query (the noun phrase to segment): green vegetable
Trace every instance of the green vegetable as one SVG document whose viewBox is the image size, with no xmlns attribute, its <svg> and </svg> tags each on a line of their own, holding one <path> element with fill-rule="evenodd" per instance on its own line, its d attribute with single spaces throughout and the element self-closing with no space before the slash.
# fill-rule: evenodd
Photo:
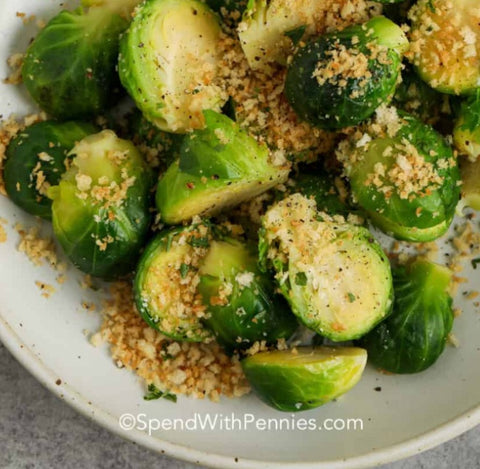
<svg viewBox="0 0 480 469">
<path fill-rule="evenodd" d="M 390 100 L 393 95 L 400 74 L 402 57 L 408 46 L 408 40 L 400 27 L 384 17 L 376 17 L 362 25 L 352 26 L 341 31 L 325 35 L 309 42 L 296 52 L 288 68 L 285 87 L 285 96 L 300 118 L 316 126 L 326 129 L 339 129 L 357 124 L 371 116 L 379 105 Z"/>
<path fill-rule="evenodd" d="M 151 241 L 145 250 L 138 264 L 134 284 L 134 290 L 135 300 L 139 313 L 149 326 L 176 340 L 200 342 L 210 339 L 212 333 L 202 325 L 206 309 L 197 290 L 197 285 L 199 281 L 198 269 L 207 253 L 212 237 L 210 225 L 205 223 L 197 223 L 187 227 L 178 227 L 160 232 L 155 239 Z"/>
<path fill-rule="evenodd" d="M 44 111 L 57 118 L 65 120 L 88 117 L 100 113 L 113 103 L 119 89 L 118 77 L 115 69 L 118 53 L 119 35 L 127 26 L 126 21 L 119 16 L 111 13 L 108 9 L 94 8 L 86 12 L 80 8 L 72 12 L 63 11 L 53 18 L 39 33 L 27 51 L 22 70 L 23 81 L 30 95 Z"/>
<path fill-rule="evenodd" d="M 457 121 L 456 122 L 453 134 L 454 143 L 460 154 L 465 155 L 474 162 L 480 155 L 480 86 L 478 92 L 473 96 L 462 102 Z"/>
<path fill-rule="evenodd" d="M 413 117 L 403 113 L 399 117 L 394 109 L 384 110 L 386 122 L 384 126 L 379 116 L 374 127 L 367 128 L 367 132 L 359 139 L 355 138 L 338 152 L 338 157 L 344 162 L 346 174 L 349 178 L 353 197 L 377 227 L 399 239 L 422 242 L 431 241 L 441 236 L 448 230 L 454 215 L 460 192 L 459 183 L 460 176 L 457 161 L 450 147 L 439 133 Z"/>
<path fill-rule="evenodd" d="M 202 110 L 209 109 L 220 110 L 227 98 L 214 80 L 219 62 L 218 44 L 221 30 L 216 15 L 202 2 L 195 0 L 147 0 L 138 7 L 134 18 L 128 31 L 122 38 L 119 65 L 120 80 L 146 118 L 162 130 L 184 134 L 190 128 L 202 128 L 204 124 Z"/>
<path fill-rule="evenodd" d="M 62 175 L 66 169 L 65 164 L 68 152 L 72 149 L 76 142 L 91 134 L 96 132 L 95 126 L 86 123 L 76 122 L 59 123 L 52 121 L 46 121 L 34 124 L 28 127 L 9 143 L 6 153 L 7 158 L 4 167 L 4 178 L 6 191 L 10 199 L 16 204 L 29 213 L 47 219 L 51 219 L 51 201 L 46 195 L 46 191 L 50 186 L 58 184 Z"/>
<path fill-rule="evenodd" d="M 478 6 L 478 0 L 458 0 L 454 2 L 447 0 L 419 0 L 412 8 L 408 14 L 412 22 L 412 28 L 410 34 L 412 46 L 412 55 L 411 60 L 423 80 L 439 92 L 460 95 L 472 94 L 478 89 L 480 81 L 480 28 L 478 17 L 472 13 Z"/>
<path fill-rule="evenodd" d="M 316 209 L 315 202 L 299 194 L 294 194 L 271 207 L 264 216 L 259 245 L 260 261 L 264 269 L 269 266 L 273 266 L 280 290 L 301 322 L 310 329 L 334 341 L 344 341 L 358 338 L 367 333 L 390 313 L 393 292 L 391 272 L 388 260 L 381 248 L 367 229 L 321 216 Z"/>
<path fill-rule="evenodd" d="M 162 391 L 157 388 L 154 384 L 149 384 L 147 389 L 148 393 L 144 396 L 144 400 L 150 401 L 151 400 L 156 400 L 160 398 L 163 398 L 172 402 L 176 403 L 177 401 L 177 396 L 174 394 L 166 391 Z"/>
<path fill-rule="evenodd" d="M 157 207 L 164 222 L 168 224 L 176 224 L 190 219 L 196 215 L 210 215 L 254 197 L 285 181 L 288 175 L 288 168 L 274 166 L 270 161 L 268 148 L 264 145 L 260 145 L 234 122 L 227 117 L 212 111 L 205 111 L 206 129 L 197 130 L 186 136 L 180 148 L 180 159 L 173 163 L 159 181 L 156 197 Z"/>
<path fill-rule="evenodd" d="M 384 4 L 382 11 L 383 15 L 398 24 L 403 24 L 407 22 L 407 16 L 410 9 L 415 0 L 399 0 L 391 2 L 380 0 L 376 0 L 380 3 Z"/>
<path fill-rule="evenodd" d="M 251 346 L 255 341 L 264 341 L 272 343 L 281 338 L 288 339 L 299 325 L 281 296 L 274 295 L 273 284 L 268 275 L 260 272 L 257 265 L 257 255 L 251 247 L 239 241 L 227 238 L 222 241 L 213 241 L 200 269 L 200 278 L 199 291 L 207 308 L 208 316 L 204 323 L 213 331 L 218 342 L 229 350 Z"/>
<path fill-rule="evenodd" d="M 241 16 L 245 9 L 247 5 L 247 0 L 206 0 L 207 5 L 214 11 L 219 14 L 222 18 L 225 23 L 235 25 L 241 20 Z"/>
<path fill-rule="evenodd" d="M 288 189 L 291 194 L 297 192 L 307 197 L 315 200 L 318 210 L 333 215 L 339 214 L 345 216 L 352 212 L 352 211 L 341 194 L 335 176 L 324 171 L 312 171 L 308 173 L 302 171 L 298 176 L 294 178 L 294 186 Z"/>
<path fill-rule="evenodd" d="M 360 379 L 367 361 L 367 355 L 364 349 L 349 347 L 341 348 L 319 347 L 298 347 L 295 353 L 291 351 L 275 351 L 258 353 L 243 360 L 242 364 L 245 374 L 253 389 L 265 403 L 279 410 L 292 412 L 312 409 L 322 405 L 342 395 L 355 386 Z"/>
<path fill-rule="evenodd" d="M 451 330 L 453 322 L 452 300 L 448 292 L 452 274 L 447 268 L 418 258 L 411 265 L 394 270 L 395 301 L 392 315 L 369 334 L 361 340 L 361 344 L 367 349 L 369 358 L 375 366 L 392 373 L 416 373 L 426 369 L 436 362 L 444 349 L 447 337 Z"/>
<path fill-rule="evenodd" d="M 145 240 L 150 221 L 149 204 L 151 184 L 151 175 L 138 152 L 131 142 L 117 138 L 113 132 L 107 130 L 85 138 L 76 144 L 69 154 L 73 158 L 70 167 L 62 177 L 59 184 L 50 188 L 47 193 L 52 199 L 52 218 L 54 232 L 63 249 L 74 265 L 84 272 L 100 277 L 109 278 L 117 277 L 130 272 L 132 267 Z"/>
<path fill-rule="evenodd" d="M 480 210 L 480 159 L 478 159 L 474 162 L 467 161 L 466 159 L 462 159 L 460 164 L 461 172 L 462 185 L 461 187 L 462 199 L 461 203 L 476 210 Z"/>
</svg>

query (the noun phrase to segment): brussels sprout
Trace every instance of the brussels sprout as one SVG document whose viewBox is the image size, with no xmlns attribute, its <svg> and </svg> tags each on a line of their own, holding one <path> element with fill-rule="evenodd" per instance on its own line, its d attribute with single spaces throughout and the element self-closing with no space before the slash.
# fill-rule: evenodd
<svg viewBox="0 0 480 469">
<path fill-rule="evenodd" d="M 422 79 L 435 89 L 444 93 L 462 95 L 473 93 L 480 85 L 480 29 L 479 16 L 474 12 L 478 5 L 478 0 L 458 0 L 454 2 L 450 0 L 419 0 L 412 8 L 408 14 L 412 22 L 410 59 L 415 66 Z"/>
<path fill-rule="evenodd" d="M 82 0 L 81 2 L 82 6 L 89 7 L 100 7 L 105 8 L 109 10 L 114 13 L 119 14 L 123 17 L 130 20 L 133 12 L 135 8 L 142 0 Z"/>
<path fill-rule="evenodd" d="M 51 219 L 51 201 L 47 196 L 47 190 L 50 186 L 57 185 L 66 169 L 65 162 L 68 153 L 78 141 L 91 134 L 96 132 L 96 128 L 90 124 L 78 122 L 59 123 L 52 121 L 45 121 L 29 126 L 10 142 L 6 152 L 6 161 L 4 167 L 5 188 L 10 199 L 16 204 L 29 213 L 47 219 Z"/>
<path fill-rule="evenodd" d="M 324 214 L 318 213 L 314 201 L 299 194 L 294 194 L 271 207 L 264 216 L 259 244 L 260 260 L 263 267 L 272 265 L 276 272 L 276 277 L 280 290 L 302 323 L 314 331 L 334 341 L 352 340 L 365 334 L 388 315 L 391 309 L 393 288 L 389 262 L 381 248 L 367 229 L 338 220 L 334 221 Z"/>
<path fill-rule="evenodd" d="M 453 320 L 452 299 L 448 293 L 452 272 L 447 268 L 422 259 L 418 259 L 408 266 L 394 270 L 395 301 L 392 315 L 384 322 L 362 339 L 361 344 L 367 349 L 369 358 L 375 366 L 392 373 L 416 373 L 426 369 L 436 362 L 443 351 L 448 335 L 452 329 Z"/>
<path fill-rule="evenodd" d="M 344 394 L 356 385 L 361 377 L 367 361 L 367 355 L 364 349 L 351 347 L 299 347 L 294 350 L 262 352 L 244 359 L 242 365 L 245 374 L 253 389 L 265 403 L 279 410 L 292 412 L 306 410 L 318 407 Z"/>
<path fill-rule="evenodd" d="M 480 210 L 480 158 L 473 162 L 465 160 L 462 160 L 460 165 L 463 185 L 461 186 L 462 200 L 461 204 L 470 207 L 475 210 Z"/>
<path fill-rule="evenodd" d="M 200 280 L 198 270 L 203 259 L 206 255 L 212 239 L 212 232 L 209 224 L 203 223 L 196 223 L 187 227 L 179 227 L 163 231 L 148 245 L 139 262 L 134 283 L 135 301 L 139 312 L 142 317 L 151 327 L 176 340 L 193 341 L 205 341 L 211 337 L 210 331 L 204 327 L 202 321 L 206 316 L 206 309 L 198 292 L 197 287 Z"/>
<path fill-rule="evenodd" d="M 294 332 L 298 325 L 283 298 L 274 294 L 274 289 L 269 277 L 258 270 L 256 253 L 248 245 L 233 239 L 226 239 L 222 241 L 213 241 L 200 269 L 199 291 L 207 308 L 208 316 L 204 323 L 213 331 L 218 342 L 229 350 L 251 345 L 255 342 L 265 340 L 268 344 L 282 338 L 288 339 Z"/>
<path fill-rule="evenodd" d="M 337 156 L 344 162 L 346 174 L 349 178 L 353 197 L 377 227 L 399 239 L 422 242 L 431 241 L 443 235 L 449 229 L 459 198 L 459 171 L 457 161 L 450 147 L 440 135 L 431 128 L 413 117 L 403 113 L 399 117 L 392 107 L 387 114 L 391 121 L 386 130 L 380 128 L 379 120 L 359 139 L 354 139 L 349 146 L 342 147 Z"/>
<path fill-rule="evenodd" d="M 162 131 L 143 117 L 140 111 L 136 110 L 128 117 L 128 126 L 131 139 L 140 151 L 146 155 L 149 163 L 152 167 L 160 167 L 165 170 L 170 164 L 178 158 L 180 147 L 184 137 L 183 135 L 170 133 Z"/>
<path fill-rule="evenodd" d="M 49 114 L 60 119 L 73 119 L 91 116 L 100 112 L 112 104 L 120 85 L 115 68 L 117 63 L 119 35 L 128 25 L 125 20 L 105 9 L 94 8 L 86 12 L 81 8 L 72 12 L 62 11 L 49 22 L 39 33 L 27 51 L 22 70 L 23 81 L 29 93 L 41 108 Z"/>
<path fill-rule="evenodd" d="M 392 105 L 410 114 L 425 123 L 431 125 L 437 124 L 439 120 L 447 115 L 450 110 L 449 96 L 440 94 L 425 83 L 412 68 L 407 66 L 402 73 L 402 81 L 398 86 L 392 101 Z"/>
<path fill-rule="evenodd" d="M 138 151 L 131 142 L 117 138 L 113 132 L 107 130 L 85 138 L 77 143 L 70 153 L 73 157 L 70 167 L 63 176 L 58 186 L 53 186 L 47 191 L 52 200 L 52 215 L 54 232 L 63 249 L 72 262 L 81 270 L 92 275 L 105 278 L 112 278 L 120 276 L 130 271 L 144 242 L 150 222 L 149 205 L 151 182 L 151 176 Z"/>
<path fill-rule="evenodd" d="M 120 80 L 146 118 L 162 130 L 179 133 L 184 133 L 191 128 L 202 128 L 204 124 L 202 110 L 209 109 L 220 110 L 228 97 L 215 82 L 219 59 L 218 45 L 221 31 L 216 15 L 202 2 L 195 0 L 147 0 L 138 7 L 128 32 L 122 37 L 119 64 Z"/>
<path fill-rule="evenodd" d="M 459 114 L 455 126 L 453 134 L 454 144 L 461 154 L 466 155 L 472 161 L 477 160 L 480 155 L 480 88 L 476 95 L 469 98 L 462 102 Z"/>
<path fill-rule="evenodd" d="M 392 98 L 401 70 L 402 55 L 408 47 L 408 40 L 400 27 L 384 17 L 376 17 L 363 25 L 357 25 L 313 40 L 296 52 L 288 69 L 285 86 L 285 96 L 300 118 L 323 129 L 339 129 L 357 124 L 371 116 L 379 105 Z"/>
<path fill-rule="evenodd" d="M 254 197 L 286 180 L 288 176 L 288 169 L 274 166 L 270 161 L 268 148 L 264 145 L 260 145 L 234 122 L 227 117 L 212 111 L 204 111 L 206 128 L 202 130 L 197 130 L 185 137 L 181 146 L 179 160 L 173 163 L 159 181 L 156 197 L 157 207 L 165 224 L 175 224 L 190 219 L 196 215 L 210 215 Z"/>
<path fill-rule="evenodd" d="M 301 173 L 293 180 L 293 187 L 289 188 L 289 193 L 300 193 L 305 196 L 314 200 L 319 211 L 325 212 L 331 215 L 340 215 L 347 216 L 352 211 L 347 204 L 345 198 L 340 194 L 338 184 L 336 184 L 335 176 L 324 171 L 316 171 L 308 173 Z"/>
</svg>

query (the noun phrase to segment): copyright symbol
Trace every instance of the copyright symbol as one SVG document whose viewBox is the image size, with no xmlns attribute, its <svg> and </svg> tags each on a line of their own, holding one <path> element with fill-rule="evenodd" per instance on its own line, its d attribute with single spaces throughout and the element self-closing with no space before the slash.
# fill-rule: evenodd
<svg viewBox="0 0 480 469">
<path fill-rule="evenodd" d="M 134 415 L 127 413 L 120 415 L 119 421 L 119 425 L 122 430 L 129 431 L 135 428 L 136 424 L 136 418 Z"/>
</svg>

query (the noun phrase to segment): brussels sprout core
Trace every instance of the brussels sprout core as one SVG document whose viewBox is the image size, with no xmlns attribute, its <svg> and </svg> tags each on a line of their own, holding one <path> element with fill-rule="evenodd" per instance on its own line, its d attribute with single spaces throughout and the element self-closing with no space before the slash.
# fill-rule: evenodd
<svg viewBox="0 0 480 469">
<path fill-rule="evenodd" d="M 205 111 L 206 129 L 197 130 L 186 136 L 180 148 L 180 158 L 170 166 L 159 182 L 156 197 L 157 207 L 164 222 L 170 224 L 176 224 L 182 221 L 189 220 L 196 215 L 208 215 L 217 213 L 223 209 L 240 203 L 268 190 L 287 179 L 289 168 L 274 166 L 270 161 L 269 150 L 265 145 L 261 145 L 230 119 L 213 111 Z"/>
<path fill-rule="evenodd" d="M 177 340 L 194 341 L 207 341 L 211 336 L 210 330 L 204 328 L 202 321 L 206 316 L 206 309 L 197 290 L 200 279 L 198 271 L 200 264 L 207 253 L 212 238 L 209 226 L 200 223 L 187 227 L 163 231 L 151 242 L 145 251 L 138 265 L 134 286 L 136 306 L 143 318 L 150 326 L 168 336 Z"/>
<path fill-rule="evenodd" d="M 63 176 L 58 186 L 53 186 L 47 191 L 52 200 L 52 218 L 54 231 L 62 247 L 73 263 L 83 271 L 96 276 L 108 278 L 120 276 L 130 270 L 143 243 L 150 222 L 149 207 L 149 194 L 151 183 L 151 176 L 140 155 L 131 142 L 117 138 L 114 132 L 108 130 L 89 136 L 77 143 L 70 153 L 73 157 L 70 168 Z"/>
<path fill-rule="evenodd" d="M 242 360 L 242 365 L 246 376 L 254 390 L 265 403 L 279 410 L 293 412 L 311 409 L 322 405 L 336 398 L 345 393 L 355 386 L 360 379 L 367 361 L 367 355 L 364 349 L 349 347 L 341 348 L 319 347 L 299 347 L 294 350 L 262 352 Z"/>
<path fill-rule="evenodd" d="M 325 35 L 308 43 L 296 52 L 289 66 L 285 86 L 285 93 L 289 102 L 300 117 L 313 125 L 326 129 L 338 129 L 358 124 L 373 114 L 377 107 L 392 98 L 400 74 L 402 55 L 408 47 L 408 40 L 400 27 L 384 17 L 377 17 L 362 25 L 352 26 L 341 31 Z"/>
<path fill-rule="evenodd" d="M 478 12 L 478 0 L 458 0 L 453 2 L 449 0 L 419 0 L 417 4 L 413 6 L 409 14 L 412 24 L 411 38 L 412 44 L 410 55 L 412 61 L 420 75 L 427 83 L 435 89 L 444 93 L 465 95 L 473 93 L 480 86 L 480 16 Z"/>
<path fill-rule="evenodd" d="M 204 127 L 203 109 L 220 109 L 228 97 L 215 82 L 219 60 L 218 43 L 220 35 L 220 28 L 216 15 L 202 2 L 195 0 L 149 0 L 139 6 L 129 29 L 122 39 L 119 66 L 120 80 L 146 117 L 160 129 L 172 132 L 183 133 L 192 128 L 200 128 Z"/>
<path fill-rule="evenodd" d="M 227 348 L 233 349 L 251 346 L 255 341 L 264 341 L 270 343 L 282 338 L 288 339 L 297 327 L 297 322 L 281 296 L 275 295 L 273 285 L 268 276 L 258 270 L 256 253 L 247 245 L 232 239 L 221 241 L 213 241 L 200 269 L 200 278 L 199 291 L 207 308 L 209 315 L 205 322 L 208 327 L 212 329 L 218 341 Z"/>
<path fill-rule="evenodd" d="M 422 371 L 430 366 L 436 361 L 443 351 L 453 323 L 452 299 L 448 291 L 452 275 L 451 271 L 445 267 L 432 263 L 422 259 L 418 259 L 408 266 L 394 270 L 395 301 L 392 315 L 364 338 L 361 342 L 368 352 L 369 358 L 375 366 L 392 373 L 414 373 Z"/>
<path fill-rule="evenodd" d="M 335 341 L 343 341 L 361 337 L 389 314 L 392 302 L 392 281 L 389 262 L 379 245 L 366 228 L 349 225 L 339 216 L 336 221 L 316 211 L 315 202 L 297 193 L 271 207 L 264 217 L 260 243 L 261 260 L 272 265 L 276 271 L 276 278 L 281 291 L 291 306 L 293 311 L 308 328 Z"/>
</svg>

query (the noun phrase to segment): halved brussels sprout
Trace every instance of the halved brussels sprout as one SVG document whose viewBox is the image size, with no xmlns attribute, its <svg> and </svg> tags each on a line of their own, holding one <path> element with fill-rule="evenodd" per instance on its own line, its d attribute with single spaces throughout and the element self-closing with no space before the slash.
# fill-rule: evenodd
<svg viewBox="0 0 480 469">
<path fill-rule="evenodd" d="M 203 259 L 207 254 L 212 238 L 212 233 L 209 224 L 197 222 L 187 227 L 179 227 L 163 231 L 148 245 L 139 262 L 134 283 L 135 302 L 138 310 L 142 317 L 150 326 L 163 334 L 176 340 L 201 342 L 209 339 L 212 334 L 203 324 L 202 320 L 207 316 L 206 308 L 198 291 L 198 286 L 200 279 L 198 270 Z"/>
<path fill-rule="evenodd" d="M 480 155 L 480 85 L 479 90 L 476 95 L 469 98 L 462 102 L 457 121 L 453 132 L 454 144 L 460 153 L 467 156 L 472 161 L 477 160 Z"/>
<path fill-rule="evenodd" d="M 122 83 L 145 116 L 161 130 L 183 133 L 192 128 L 202 128 L 204 124 L 202 111 L 206 109 L 220 110 L 228 97 L 215 82 L 219 61 L 218 44 L 221 30 L 216 15 L 202 2 L 195 0 L 148 0 L 139 6 L 129 29 L 122 39 L 119 63 L 119 75 Z"/>
<path fill-rule="evenodd" d="M 400 75 L 402 56 L 408 47 L 408 41 L 401 28 L 382 16 L 374 18 L 363 25 L 357 25 L 318 38 L 297 50 L 289 66 L 285 86 L 285 94 L 289 102 L 300 118 L 323 129 L 339 129 L 357 124 L 371 116 L 379 105 L 391 99 Z"/>
<path fill-rule="evenodd" d="M 269 276 L 259 271 L 255 251 L 251 247 L 237 240 L 227 238 L 221 241 L 213 241 L 199 271 L 200 275 L 199 291 L 207 308 L 208 316 L 204 323 L 213 331 L 218 343 L 231 350 L 250 346 L 257 341 L 272 343 L 281 338 L 288 339 L 296 330 L 298 323 L 282 297 L 274 294 L 274 288 Z"/>
<path fill-rule="evenodd" d="M 480 210 L 480 159 L 477 159 L 474 163 L 463 159 L 460 164 L 462 180 L 463 183 L 461 187 L 462 199 L 461 203 L 476 210 Z"/>
<path fill-rule="evenodd" d="M 334 341 L 345 341 L 361 337 L 387 316 L 391 310 L 393 289 L 390 265 L 382 249 L 367 229 L 347 223 L 337 217 L 333 220 L 325 214 L 317 212 L 315 202 L 299 194 L 294 194 L 271 207 L 264 216 L 259 245 L 260 259 L 263 266 L 273 265 L 280 290 L 290 304 L 293 311 L 305 326 Z"/>
<path fill-rule="evenodd" d="M 478 8 L 478 0 L 458 0 L 454 2 L 450 0 L 419 0 L 412 8 L 409 13 L 409 17 L 412 21 L 410 58 L 422 78 L 433 88 L 444 93 L 465 95 L 473 93 L 480 85 L 480 14 Z"/>
<path fill-rule="evenodd" d="M 82 6 L 89 7 L 100 7 L 108 9 L 112 12 L 118 14 L 127 19 L 131 20 L 133 11 L 137 5 L 141 3 L 142 0 L 81 0 Z"/>
<path fill-rule="evenodd" d="M 41 108 L 49 114 L 60 119 L 73 119 L 87 117 L 100 113 L 112 104 L 120 88 L 116 71 L 120 33 L 126 29 L 127 22 L 107 9 L 97 8 L 86 11 L 80 8 L 74 11 L 62 11 L 56 16 L 40 31 L 27 51 L 22 70 L 23 81 L 29 93 Z"/>
<path fill-rule="evenodd" d="M 253 389 L 265 403 L 281 411 L 293 412 L 306 410 L 318 407 L 344 394 L 356 385 L 361 377 L 367 361 L 367 352 L 361 348 L 347 347 L 299 347 L 293 350 L 262 352 L 246 358 L 241 363 L 246 376 Z"/>
<path fill-rule="evenodd" d="M 344 164 L 346 174 L 350 180 L 353 198 L 366 213 L 377 227 L 399 239 L 417 242 L 431 241 L 443 235 L 448 229 L 453 218 L 460 193 L 459 181 L 460 177 L 457 160 L 444 138 L 430 127 L 413 117 L 403 113 L 398 116 L 395 109 L 391 108 L 382 114 L 387 126 L 383 127 L 380 118 L 368 127 L 365 134 L 358 133 L 348 145 L 341 145 L 337 155 Z"/>
<path fill-rule="evenodd" d="M 74 265 L 86 273 L 105 278 L 112 278 L 120 276 L 130 271 L 144 242 L 150 222 L 149 203 L 152 178 L 138 151 L 131 142 L 117 138 L 114 132 L 107 130 L 87 137 L 76 144 L 69 155 L 73 156 L 70 167 L 62 177 L 58 185 L 50 187 L 47 195 L 52 198 L 52 218 L 54 232 L 63 249 Z"/>
<path fill-rule="evenodd" d="M 170 166 L 159 182 L 156 197 L 157 207 L 164 222 L 170 224 L 176 224 L 182 221 L 189 220 L 196 215 L 210 215 L 254 197 L 285 181 L 288 176 L 289 168 L 274 166 L 270 161 L 268 148 L 258 143 L 234 122 L 227 117 L 212 111 L 204 111 L 206 128 L 202 130 L 197 130 L 186 136 L 180 148 L 180 158 Z"/>
<path fill-rule="evenodd" d="M 414 373 L 422 371 L 431 366 L 439 357 L 443 351 L 453 323 L 452 299 L 448 291 L 452 275 L 451 271 L 447 268 L 422 259 L 418 259 L 408 266 L 394 270 L 395 301 L 392 315 L 384 322 L 362 339 L 361 344 L 367 349 L 369 358 L 375 366 L 392 373 Z"/>
<path fill-rule="evenodd" d="M 10 142 L 6 152 L 6 161 L 4 167 L 5 188 L 10 199 L 16 204 L 29 213 L 47 219 L 51 219 L 51 201 L 47 196 L 47 191 L 50 186 L 57 185 L 66 169 L 67 154 L 73 148 L 76 143 L 85 137 L 96 132 L 95 126 L 86 123 L 76 122 L 59 123 L 52 121 L 44 121 L 29 126 Z"/>
</svg>

